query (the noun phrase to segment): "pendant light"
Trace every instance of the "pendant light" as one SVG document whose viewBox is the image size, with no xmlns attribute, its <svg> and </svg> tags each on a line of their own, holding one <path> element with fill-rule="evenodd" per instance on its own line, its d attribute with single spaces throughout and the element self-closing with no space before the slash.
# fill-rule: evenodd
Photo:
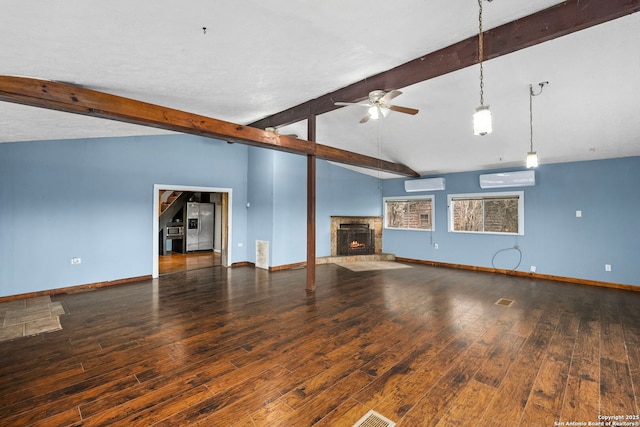
<svg viewBox="0 0 640 427">
<path fill-rule="evenodd" d="M 539 82 L 540 89 L 538 93 L 534 93 L 532 84 L 529 85 L 529 104 L 530 132 L 530 150 L 527 154 L 526 161 L 526 168 L 534 168 L 538 166 L 538 160 L 537 153 L 533 149 L 533 123 L 532 104 L 532 100 L 534 96 L 538 96 L 542 93 L 543 87 L 549 82 Z"/>
<path fill-rule="evenodd" d="M 479 24 L 479 32 L 478 49 L 480 72 L 480 106 L 476 108 L 473 118 L 474 135 L 479 135 L 483 136 L 492 132 L 492 119 L 489 107 L 484 105 L 484 95 L 483 90 L 484 86 L 483 79 L 483 52 L 484 48 L 483 43 L 482 12 L 483 11 L 482 4 L 482 0 L 478 0 L 479 8 L 478 22 Z"/>
</svg>

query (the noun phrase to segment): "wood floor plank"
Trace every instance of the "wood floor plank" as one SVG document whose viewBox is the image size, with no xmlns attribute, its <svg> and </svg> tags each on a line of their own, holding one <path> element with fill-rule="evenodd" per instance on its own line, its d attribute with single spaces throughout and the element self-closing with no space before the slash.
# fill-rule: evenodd
<svg viewBox="0 0 640 427">
<path fill-rule="evenodd" d="M 601 319 L 601 338 L 602 342 L 601 349 L 601 357 L 623 363 L 627 363 L 627 356 L 622 321 L 619 316 L 618 309 L 608 304 L 603 308 Z"/>
<path fill-rule="evenodd" d="M 333 384 L 345 378 L 358 369 L 371 359 L 382 350 L 381 346 L 373 345 L 364 348 L 350 356 L 343 359 L 337 362 L 319 374 L 312 377 L 307 380 L 302 384 L 284 395 L 281 399 L 292 408 L 297 409 L 308 403 Z"/>
<path fill-rule="evenodd" d="M 275 425 L 276 423 L 285 418 L 292 415 L 295 411 L 282 400 L 278 399 L 255 411 L 251 414 L 251 418 L 255 426 L 264 426 L 266 427 Z"/>
<path fill-rule="evenodd" d="M 563 312 L 559 325 L 555 332 L 534 383 L 532 391 L 526 406 L 523 420 L 546 422 L 550 420 L 557 421 L 561 420 L 562 407 L 564 400 L 573 353 L 579 325 L 579 317 L 569 312 Z"/>
<path fill-rule="evenodd" d="M 230 425 L 241 417 L 246 415 L 258 409 L 264 402 L 265 397 L 277 392 L 280 381 L 285 381 L 289 371 L 279 366 L 259 373 L 253 377 L 215 393 L 210 397 L 184 410 L 177 411 L 171 416 L 166 418 L 156 425 L 161 426 L 167 426 L 186 425 L 202 421 L 215 414 L 216 423 L 223 425 Z"/>
<path fill-rule="evenodd" d="M 600 398 L 600 319 L 595 317 L 594 311 L 590 311 L 581 318 L 581 320 L 572 358 L 562 411 L 562 418 L 569 420 L 587 420 L 594 419 L 599 414 Z"/>
<path fill-rule="evenodd" d="M 316 293 L 306 294 L 304 269 L 271 272 L 249 267 L 232 268 L 215 267 L 165 275 L 156 280 L 104 288 L 89 292 L 52 296 L 65 310 L 60 331 L 0 343 L 0 426 L 32 425 L 77 427 L 93 425 L 226 426 L 350 426 L 372 408 L 403 426 L 438 425 L 509 425 L 527 427 L 571 420 L 595 420 L 601 411 L 637 411 L 640 365 L 640 293 L 572 285 L 557 282 L 418 265 L 403 269 L 356 272 L 328 263 L 316 268 Z M 494 304 L 501 297 L 516 301 L 510 308 Z"/>
<path fill-rule="evenodd" d="M 521 336 L 509 333 L 506 333 L 488 355 L 484 363 L 474 377 L 477 381 L 495 388 L 498 388 L 519 352 L 526 339 Z"/>
<path fill-rule="evenodd" d="M 272 424 L 274 426 L 294 426 L 313 425 L 317 423 L 327 416 L 337 408 L 349 397 L 362 388 L 372 380 L 370 376 L 360 371 L 355 371 L 354 373 L 338 382 L 327 389 L 310 403 L 289 415 L 284 417 Z"/>
<path fill-rule="evenodd" d="M 391 419 L 400 420 L 420 401 L 425 394 L 450 372 L 453 367 L 460 363 L 462 358 L 466 357 L 472 344 L 488 329 L 488 317 L 467 324 L 453 340 L 433 358 L 420 365 L 412 372 L 405 376 L 396 388 L 388 394 L 379 404 L 374 407 L 379 412 Z M 455 372 L 451 379 L 447 378 L 444 382 L 461 382 L 469 380 L 472 373 L 466 372 Z"/>
<path fill-rule="evenodd" d="M 511 374 L 506 377 L 500 386 L 497 393 L 478 424 L 480 426 L 511 426 L 520 420 L 530 394 L 533 384 L 542 361 L 542 355 L 546 352 L 560 317 L 559 312 L 551 312 L 547 317 L 542 317 L 533 330 L 531 334 L 521 349 L 520 353 L 512 365 Z"/>
<path fill-rule="evenodd" d="M 561 419 L 554 410 L 539 405 L 535 403 L 528 402 L 519 424 L 522 426 L 554 426 L 561 422 L 567 422 L 565 421 L 560 421 Z"/>
<path fill-rule="evenodd" d="M 400 421 L 399 425 L 413 426 L 437 424 L 447 411 L 451 404 L 473 379 L 487 357 L 503 335 L 513 324 L 509 322 L 503 323 L 501 319 L 488 326 L 487 330 L 470 346 L 468 350 L 452 367 L 448 372 L 439 379 L 437 384 L 427 392 L 407 413 Z"/>
<path fill-rule="evenodd" d="M 600 362 L 601 375 L 600 376 L 600 413 L 604 415 L 612 415 L 621 414 L 630 415 L 639 413 L 636 403 L 635 397 L 628 365 L 611 359 L 603 358 Z"/>
<path fill-rule="evenodd" d="M 635 327 L 633 323 L 625 323 L 623 327 L 629 367 L 632 383 L 635 394 L 636 406 L 638 407 L 638 411 L 640 414 L 640 328 Z"/>
<path fill-rule="evenodd" d="M 81 423 L 80 415 L 77 408 L 72 408 L 65 411 L 56 414 L 52 416 L 47 418 L 43 418 L 29 425 L 31 427 L 41 427 L 62 426 L 66 426 L 77 425 Z M 27 425 L 25 424 L 14 424 L 17 425 Z"/>
<path fill-rule="evenodd" d="M 77 407 L 80 403 L 86 402 L 94 399 L 98 399 L 102 394 L 107 394 L 133 386 L 138 383 L 133 376 L 128 376 L 122 378 L 103 383 L 102 380 L 88 382 L 48 394 L 36 399 L 31 399 L 19 402 L 8 408 L 10 412 L 3 416 L 0 425 L 9 425 L 13 426 L 22 425 L 28 425 L 44 418 L 48 418 L 73 409 L 79 414 Z"/>
<path fill-rule="evenodd" d="M 112 394 L 80 405 L 80 410 L 84 418 L 88 418 L 100 413 L 117 407 L 119 411 L 124 411 L 123 405 L 141 398 L 145 398 L 157 392 L 164 392 L 167 386 L 179 384 L 180 383 L 184 385 L 183 391 L 200 386 L 214 379 L 237 369 L 225 360 L 206 360 L 208 361 L 183 366 L 175 370 L 171 375 L 161 376 L 144 382 L 140 382 L 131 387 L 122 389 L 117 392 Z"/>
<path fill-rule="evenodd" d="M 178 412 L 182 411 L 203 401 L 211 396 L 211 392 L 204 386 L 200 386 L 195 388 L 189 388 L 183 393 L 167 399 L 160 401 L 154 405 L 145 409 L 137 410 L 126 417 L 117 420 L 118 424 L 134 427 L 134 426 L 145 427 L 165 419 Z M 99 414 L 97 416 L 83 421 L 83 426 L 113 425 L 112 420 L 104 421 Z M 99 422 L 93 424 L 94 419 Z M 121 411 L 119 406 L 117 412 Z"/>
<path fill-rule="evenodd" d="M 316 423 L 315 422 L 314 427 L 352 426 L 366 414 L 370 409 L 353 399 L 348 399 L 327 415 Z M 267 426 L 269 424 L 256 424 L 258 425 Z"/>
<path fill-rule="evenodd" d="M 367 387 L 355 396 L 357 400 L 370 407 L 376 407 L 389 393 L 393 393 L 397 388 L 399 384 L 404 382 L 417 368 L 424 365 L 460 336 L 465 333 L 464 328 L 473 324 L 472 320 L 463 321 L 458 318 L 458 323 L 454 322 L 449 326 L 439 330 L 433 335 L 427 335 L 431 338 L 420 340 L 401 356 L 398 362 L 380 375 Z M 469 344 L 468 339 L 455 343 L 458 350 L 446 350 L 452 354 L 463 349 Z M 371 367 L 365 369 L 370 372 Z"/>
<path fill-rule="evenodd" d="M 496 392 L 495 388 L 472 379 L 470 382 L 451 405 L 449 409 L 442 419 L 438 422 L 437 427 L 443 427 L 469 425 L 474 425 L 479 415 L 483 413 Z"/>
</svg>

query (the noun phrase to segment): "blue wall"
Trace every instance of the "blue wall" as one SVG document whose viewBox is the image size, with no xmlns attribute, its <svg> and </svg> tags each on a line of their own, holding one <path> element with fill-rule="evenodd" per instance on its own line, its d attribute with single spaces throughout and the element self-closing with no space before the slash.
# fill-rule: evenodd
<svg viewBox="0 0 640 427">
<path fill-rule="evenodd" d="M 237 246 L 246 241 L 247 146 L 185 135 L 10 143 L 0 144 L 0 222 L 3 226 L 0 238 L 0 296 L 148 275 L 152 274 L 152 250 L 153 184 L 233 188 L 233 246 L 231 263 L 246 260 L 245 249 Z M 81 257 L 82 264 L 70 265 L 71 257 Z"/>
<path fill-rule="evenodd" d="M 251 147 L 249 151 L 249 231 L 247 256 L 249 261 L 255 262 L 255 240 L 266 240 L 270 242 L 270 266 L 282 266 L 306 261 L 306 247 L 307 225 L 306 204 L 307 158 L 303 156 Z M 331 215 L 380 216 L 382 191 L 378 179 L 343 168 L 318 159 L 316 165 L 316 257 L 330 256 L 330 219 Z"/>
<path fill-rule="evenodd" d="M 248 166 L 248 192 L 247 201 L 250 205 L 245 207 L 248 216 L 246 260 L 255 264 L 255 241 L 260 240 L 271 242 L 273 234 L 273 192 L 273 180 L 274 158 L 276 151 L 252 147 L 249 147 Z M 270 243 L 269 258 L 270 264 L 273 257 L 271 253 L 272 249 Z"/>
<path fill-rule="evenodd" d="M 490 192 L 479 187 L 479 174 L 493 171 L 460 173 L 443 175 L 446 179 L 446 190 L 429 193 L 411 193 L 411 195 L 435 194 L 435 231 L 429 232 L 383 230 L 383 250 L 407 258 L 486 267 L 491 267 L 494 254 L 499 250 L 511 248 L 517 244 L 522 252 L 522 261 L 517 270 L 528 272 L 532 265 L 536 266 L 537 273 L 559 276 L 640 286 L 640 156 L 619 159 L 543 165 L 536 168 L 536 186 L 511 189 L 501 189 L 495 191 L 524 190 L 525 206 L 525 234 L 521 236 L 487 235 L 447 232 L 447 194 Z M 493 262 L 496 268 L 513 269 L 518 261 L 518 251 L 508 250 L 497 254 Z M 384 181 L 384 197 L 408 195 L 404 190 L 404 179 Z M 612 264 L 612 272 L 605 272 L 604 264 Z M 576 218 L 576 210 L 582 210 L 582 218 Z M 438 243 L 439 249 L 434 248 L 433 243 Z"/>
<path fill-rule="evenodd" d="M 330 234 L 331 216 L 382 216 L 382 180 L 334 165 L 328 162 L 319 161 L 317 167 L 317 195 L 316 218 L 316 253 L 318 257 L 331 255 L 331 238 Z"/>
<path fill-rule="evenodd" d="M 255 239 L 270 241 L 270 266 L 293 264 L 306 261 L 306 157 L 186 135 L 10 143 L 0 144 L 0 295 L 5 296 L 152 274 L 153 184 L 231 188 L 233 192 L 231 262 L 255 261 Z M 519 270 L 526 271 L 535 264 L 538 273 L 640 286 L 640 227 L 637 216 L 640 211 L 640 157 L 546 165 L 536 168 L 536 187 L 525 187 L 525 236 L 477 235 L 447 232 L 447 193 L 483 193 L 478 184 L 479 171 L 446 175 L 447 191 L 436 192 L 435 232 L 384 230 L 383 250 L 401 257 L 489 267 L 496 251 L 519 245 L 523 255 Z M 316 256 L 330 256 L 330 216 L 382 215 L 382 196 L 404 196 L 404 179 L 383 181 L 319 160 L 317 166 Z M 518 260 L 516 251 L 508 250 L 494 258 L 496 268 L 513 268 Z M 71 257 L 82 257 L 82 264 L 70 265 Z M 604 264 L 612 264 L 612 272 L 604 272 Z M 583 218 L 575 218 L 575 210 L 582 210 Z"/>
</svg>

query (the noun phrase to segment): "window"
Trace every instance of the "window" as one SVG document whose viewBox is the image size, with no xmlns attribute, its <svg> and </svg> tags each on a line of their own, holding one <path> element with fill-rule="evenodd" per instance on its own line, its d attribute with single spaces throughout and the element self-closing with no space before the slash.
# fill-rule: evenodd
<svg viewBox="0 0 640 427">
<path fill-rule="evenodd" d="M 384 198 L 384 205 L 385 228 L 392 229 L 419 230 L 433 230 L 433 196 L 418 196 L 416 197 L 392 198 Z"/>
<path fill-rule="evenodd" d="M 449 217 L 449 231 L 458 232 L 488 233 L 497 234 L 524 234 L 524 192 L 518 192 L 448 195 Z"/>
</svg>

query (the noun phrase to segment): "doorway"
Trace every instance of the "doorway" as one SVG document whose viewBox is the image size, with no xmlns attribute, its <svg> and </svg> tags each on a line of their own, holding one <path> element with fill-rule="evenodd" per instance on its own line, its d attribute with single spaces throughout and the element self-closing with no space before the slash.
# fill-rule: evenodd
<svg viewBox="0 0 640 427">
<path fill-rule="evenodd" d="M 157 278 L 160 273 L 160 259 L 159 248 L 161 243 L 159 219 L 160 203 L 160 195 L 162 191 L 188 192 L 197 193 L 216 194 L 217 202 L 216 217 L 218 234 L 216 238 L 216 247 L 213 252 L 208 252 L 189 254 L 185 253 L 176 258 L 177 267 L 172 267 L 174 272 L 182 263 L 187 270 L 189 264 L 198 268 L 203 266 L 216 264 L 226 267 L 230 265 L 231 254 L 229 244 L 231 240 L 231 234 L 232 188 L 202 187 L 173 185 L 154 184 L 153 195 L 153 256 L 152 277 Z"/>
</svg>

